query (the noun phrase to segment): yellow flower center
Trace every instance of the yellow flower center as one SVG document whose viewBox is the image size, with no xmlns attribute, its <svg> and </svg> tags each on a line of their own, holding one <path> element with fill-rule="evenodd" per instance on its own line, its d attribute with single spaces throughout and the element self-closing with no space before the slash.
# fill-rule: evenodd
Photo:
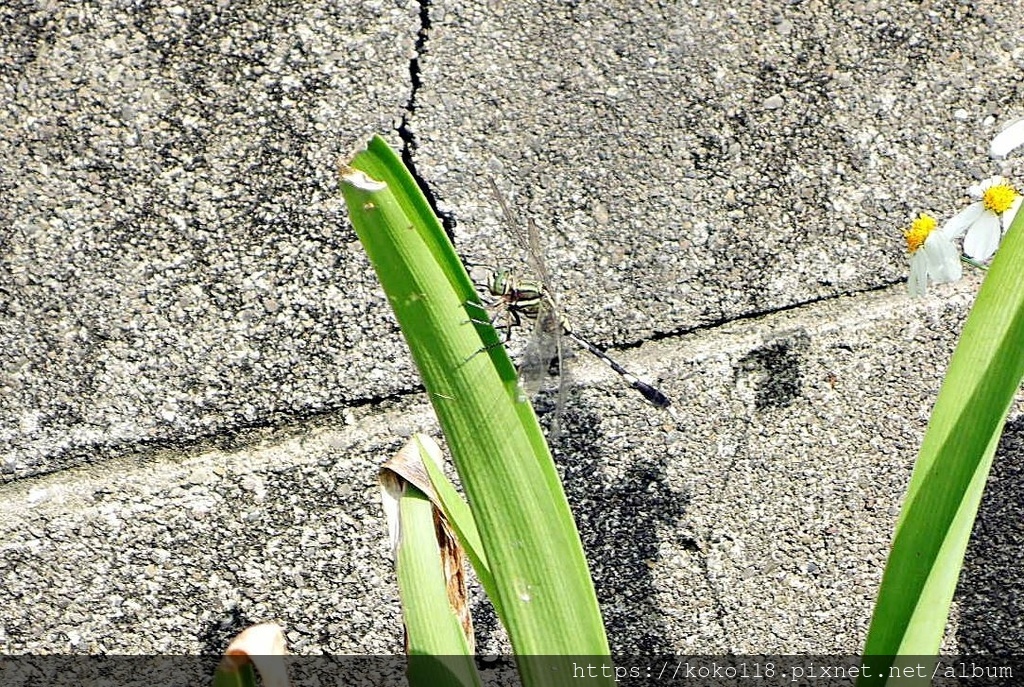
<svg viewBox="0 0 1024 687">
<path fill-rule="evenodd" d="M 1001 214 L 1009 209 L 1018 196 L 1017 192 L 1012 186 L 1007 183 L 1003 183 L 992 186 L 984 191 L 982 199 L 985 209 L 997 214 Z"/>
<path fill-rule="evenodd" d="M 909 252 L 913 253 L 920 248 L 928 237 L 937 228 L 937 221 L 931 216 L 925 213 L 921 213 L 912 223 L 909 229 L 905 230 L 904 234 Z"/>
</svg>

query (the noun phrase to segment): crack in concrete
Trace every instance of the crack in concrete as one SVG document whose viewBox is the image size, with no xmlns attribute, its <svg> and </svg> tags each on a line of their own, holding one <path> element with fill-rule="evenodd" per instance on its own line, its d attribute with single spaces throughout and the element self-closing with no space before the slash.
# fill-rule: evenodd
<svg viewBox="0 0 1024 687">
<path fill-rule="evenodd" d="M 440 219 L 447 234 L 451 238 L 456 223 L 453 214 L 439 211 L 436 196 L 426 180 L 418 172 L 413 158 L 418 145 L 410 121 L 417 108 L 417 96 L 423 84 L 421 74 L 420 59 L 428 53 L 427 44 L 432 25 L 430 15 L 431 0 L 417 0 L 419 7 L 419 17 L 420 25 L 414 45 L 414 52 L 409 63 L 409 70 L 411 87 L 397 131 L 403 143 L 401 154 L 403 162 L 424 194 L 434 214 Z"/>
</svg>

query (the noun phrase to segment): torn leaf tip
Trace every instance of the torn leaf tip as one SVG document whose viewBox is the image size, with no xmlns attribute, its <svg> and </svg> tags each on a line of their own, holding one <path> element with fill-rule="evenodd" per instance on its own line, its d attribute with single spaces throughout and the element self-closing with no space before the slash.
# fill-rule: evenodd
<svg viewBox="0 0 1024 687">
<path fill-rule="evenodd" d="M 380 191 L 387 188 L 387 184 L 372 178 L 362 171 L 351 167 L 347 165 L 343 164 L 339 166 L 339 171 L 342 181 L 364 191 Z"/>
</svg>

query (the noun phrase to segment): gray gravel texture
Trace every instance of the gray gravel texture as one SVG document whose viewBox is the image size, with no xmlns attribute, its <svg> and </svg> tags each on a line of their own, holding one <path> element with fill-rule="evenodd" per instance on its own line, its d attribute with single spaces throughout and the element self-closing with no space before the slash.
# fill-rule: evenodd
<svg viewBox="0 0 1024 687">
<path fill-rule="evenodd" d="M 415 387 L 415 378 L 356 239 L 342 221 L 335 166 L 376 131 L 393 129 L 409 96 L 409 61 L 418 24 L 416 5 L 366 2 L 340 10 L 330 4 L 275 2 L 122 6 L 116 3 L 36 10 L 4 4 L 4 55 L 3 141 L 0 156 L 5 171 L 0 273 L 5 288 L 1 326 L 4 412 L 0 416 L 1 469 L 9 475 L 40 473 L 91 460 L 98 450 L 149 444 L 164 445 L 275 422 L 274 417 L 303 417 Z M 379 341 L 394 338 L 390 355 L 379 356 Z"/>
<path fill-rule="evenodd" d="M 0 510 L 0 651 L 214 653 L 246 623 L 277 619 L 296 653 L 401 651 L 400 617 L 375 486 L 376 467 L 415 431 L 437 431 L 396 327 L 340 206 L 334 166 L 373 132 L 383 132 L 429 185 L 461 252 L 477 266 L 516 261 L 515 243 L 501 225 L 486 179 L 496 179 L 518 212 L 536 219 L 564 309 L 578 328 L 676 398 L 679 421 L 646 407 L 599 364 L 580 356 L 556 452 L 590 557 L 613 647 L 620 652 L 856 653 L 861 645 L 899 503 L 950 351 L 979 282 L 975 276 L 917 302 L 904 296 L 906 265 L 900 230 L 921 209 L 946 218 L 962 206 L 967 185 L 996 172 L 1021 173 L 1019 158 L 996 165 L 984 153 L 1000 124 L 1024 113 L 1024 35 L 1010 3 L 528 3 L 356 3 L 5 4 L 0 52 Z M 1019 502 L 1020 408 L 1011 415 L 958 593 L 946 648 L 1022 653 Z M 479 600 L 481 649 L 501 651 L 503 639 Z"/>
<path fill-rule="evenodd" d="M 623 409 L 599 364 L 579 365 L 580 388 L 570 397 L 555 453 L 587 550 L 613 647 L 621 653 L 855 653 L 861 644 L 898 507 L 955 335 L 979 282 L 971 280 L 945 292 L 945 298 L 911 302 L 897 289 L 843 298 L 646 346 L 624 362 L 654 359 L 690 372 L 677 405 L 682 421 Z M 379 465 L 414 431 L 437 431 L 422 395 L 279 429 L 253 432 L 231 448 L 146 453 L 7 484 L 0 494 L 0 573 L 4 582 L 0 641 L 7 652 L 204 653 L 222 650 L 229 636 L 252 622 L 276 620 L 285 626 L 291 650 L 300 653 L 384 653 L 401 651 L 400 614 L 374 479 Z M 948 646 L 962 650 L 1012 651 L 1020 647 L 1017 484 L 1021 433 L 1017 418 L 1007 431 L 958 593 Z M 485 602 L 474 601 L 480 651 L 508 650 Z"/>
</svg>

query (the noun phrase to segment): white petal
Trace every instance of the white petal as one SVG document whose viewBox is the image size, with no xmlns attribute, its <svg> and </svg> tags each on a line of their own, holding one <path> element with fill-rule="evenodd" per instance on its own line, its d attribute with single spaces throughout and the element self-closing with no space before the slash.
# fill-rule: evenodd
<svg viewBox="0 0 1024 687">
<path fill-rule="evenodd" d="M 990 156 L 997 159 L 1006 157 L 1014 150 L 1024 144 L 1024 117 L 1012 120 L 991 142 L 990 151 Z"/>
<path fill-rule="evenodd" d="M 922 248 L 910 256 L 910 269 L 908 279 L 908 290 L 911 296 L 924 296 L 927 291 L 927 260 Z"/>
<path fill-rule="evenodd" d="M 924 296 L 929 283 L 942 283 L 956 281 L 962 277 L 962 268 L 959 253 L 954 243 L 939 232 L 932 233 L 922 246 L 910 256 L 910 270 L 908 278 L 908 291 L 913 296 Z"/>
<path fill-rule="evenodd" d="M 1001 215 L 1002 228 L 1004 235 L 1012 222 L 1021 206 L 1022 201 L 1022 197 L 1018 195 L 1011 205 L 1009 209 Z"/>
<path fill-rule="evenodd" d="M 964 240 L 964 253 L 975 260 L 982 261 L 988 260 L 994 253 L 998 246 L 1001 236 L 1001 224 L 998 217 L 992 213 L 987 212 L 971 226 Z"/>
<path fill-rule="evenodd" d="M 1008 183 L 1008 180 L 1002 176 L 997 175 L 988 178 L 982 181 L 977 185 L 973 185 L 968 188 L 968 194 L 972 197 L 980 199 L 982 198 L 985 191 L 995 186 Z"/>
<path fill-rule="evenodd" d="M 920 252 L 924 252 L 928 261 L 928 274 L 933 283 L 945 283 L 959 280 L 962 276 L 962 266 L 958 252 L 952 241 L 944 239 L 941 235 L 935 235 L 921 247 Z"/>
<path fill-rule="evenodd" d="M 952 239 L 960 236 L 976 221 L 981 217 L 984 212 L 984 204 L 980 202 L 973 203 L 949 220 L 940 230 L 945 237 Z"/>
</svg>

